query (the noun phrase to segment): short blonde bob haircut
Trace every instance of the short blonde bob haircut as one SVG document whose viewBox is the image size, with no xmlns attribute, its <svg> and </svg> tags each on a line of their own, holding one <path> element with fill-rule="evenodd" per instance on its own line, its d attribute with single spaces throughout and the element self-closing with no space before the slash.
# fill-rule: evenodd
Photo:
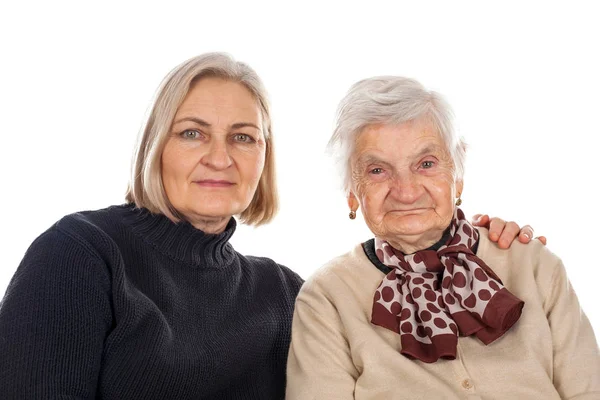
<svg viewBox="0 0 600 400">
<path fill-rule="evenodd" d="M 270 222 L 276 214 L 278 207 L 278 197 L 276 184 L 274 151 L 271 124 L 270 109 L 266 91 L 262 82 L 254 70 L 247 65 L 234 59 L 230 55 L 223 53 L 206 53 L 190 59 L 177 66 L 165 77 L 156 94 L 147 119 L 141 132 L 133 161 L 131 178 L 126 195 L 127 202 L 146 208 L 151 212 L 163 214 L 175 222 L 186 219 L 174 207 L 168 199 L 162 179 L 161 158 L 176 113 L 194 83 L 205 77 L 215 77 L 239 83 L 245 87 L 253 94 L 261 109 L 263 132 L 266 143 L 265 164 L 256 191 L 248 207 L 238 216 L 241 222 L 256 226 Z"/>
</svg>

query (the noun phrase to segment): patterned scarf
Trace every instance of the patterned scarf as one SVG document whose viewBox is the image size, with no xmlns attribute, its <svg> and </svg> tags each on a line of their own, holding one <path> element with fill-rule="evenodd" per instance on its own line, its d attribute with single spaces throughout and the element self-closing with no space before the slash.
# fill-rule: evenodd
<svg viewBox="0 0 600 400">
<path fill-rule="evenodd" d="M 423 250 L 406 256 L 386 242 L 375 238 L 376 255 L 383 264 L 393 269 L 382 281 L 375 294 L 371 322 L 401 335 L 401 354 L 429 363 L 435 362 L 440 358 L 455 359 L 458 335 L 469 336 L 475 334 L 486 346 L 500 337 L 519 319 L 524 303 L 508 291 L 502 284 L 500 279 L 472 250 L 479 238 L 479 232 L 466 220 L 463 211 L 457 208 L 450 226 L 450 238 L 437 250 Z"/>
</svg>

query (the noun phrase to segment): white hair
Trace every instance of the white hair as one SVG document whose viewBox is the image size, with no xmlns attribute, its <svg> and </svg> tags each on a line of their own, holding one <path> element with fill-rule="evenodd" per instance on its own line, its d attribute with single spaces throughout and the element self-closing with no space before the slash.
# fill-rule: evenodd
<svg viewBox="0 0 600 400">
<path fill-rule="evenodd" d="M 424 121 L 430 124 L 437 130 L 446 146 L 453 162 L 455 179 L 463 180 L 466 144 L 463 139 L 457 136 L 453 128 L 453 114 L 449 105 L 441 95 L 433 91 L 428 90 L 416 80 L 408 78 L 393 76 L 382 76 L 362 80 L 354 84 L 340 103 L 337 114 L 335 129 L 328 143 L 328 148 L 335 158 L 341 170 L 344 190 L 348 193 L 351 188 L 351 157 L 354 150 L 357 137 L 366 127 L 376 124 L 397 125 L 413 121 Z"/>
</svg>

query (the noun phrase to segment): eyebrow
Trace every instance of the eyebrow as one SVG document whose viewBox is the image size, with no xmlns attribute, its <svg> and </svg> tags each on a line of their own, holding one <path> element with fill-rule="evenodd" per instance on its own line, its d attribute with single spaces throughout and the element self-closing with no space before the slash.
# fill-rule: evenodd
<svg viewBox="0 0 600 400">
<path fill-rule="evenodd" d="M 420 151 L 418 152 L 416 156 L 419 157 L 423 156 L 429 153 L 440 152 L 440 151 L 443 152 L 444 150 L 443 148 L 437 145 L 428 145 Z"/>
<path fill-rule="evenodd" d="M 382 159 L 376 155 L 369 153 L 358 156 L 357 162 L 362 165 L 366 164 L 375 163 L 380 163 L 389 164 L 389 162 Z M 437 145 L 427 145 L 415 155 L 415 158 L 423 157 L 424 155 L 440 151 L 444 151 L 444 149 Z"/>
<path fill-rule="evenodd" d="M 374 163 L 383 163 L 387 164 L 389 163 L 385 161 L 375 155 L 367 153 L 368 154 L 360 155 L 357 160 L 357 161 L 359 165 L 362 165 Z"/>
<path fill-rule="evenodd" d="M 211 127 L 212 125 L 206 121 L 200 118 L 194 117 L 185 117 L 174 121 L 173 125 L 183 122 L 190 121 L 204 127 Z M 261 131 L 261 129 L 256 125 L 252 123 L 248 122 L 240 122 L 231 124 L 230 129 L 237 129 L 247 127 L 251 127 Z"/>
</svg>

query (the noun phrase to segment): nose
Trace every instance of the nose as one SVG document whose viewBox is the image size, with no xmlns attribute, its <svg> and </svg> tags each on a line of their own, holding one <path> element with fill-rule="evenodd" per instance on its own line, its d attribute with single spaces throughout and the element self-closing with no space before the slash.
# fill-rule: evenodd
<svg viewBox="0 0 600 400">
<path fill-rule="evenodd" d="M 399 174 L 391 181 L 392 185 L 390 192 L 394 199 L 404 204 L 413 204 L 422 196 L 424 188 L 415 174 L 411 172 L 408 172 Z"/>
<path fill-rule="evenodd" d="M 229 153 L 229 150 L 226 142 L 218 140 L 211 140 L 206 152 L 201 159 L 201 163 L 206 166 L 213 169 L 218 170 L 223 170 L 227 168 L 232 165 L 232 159 Z"/>
</svg>

